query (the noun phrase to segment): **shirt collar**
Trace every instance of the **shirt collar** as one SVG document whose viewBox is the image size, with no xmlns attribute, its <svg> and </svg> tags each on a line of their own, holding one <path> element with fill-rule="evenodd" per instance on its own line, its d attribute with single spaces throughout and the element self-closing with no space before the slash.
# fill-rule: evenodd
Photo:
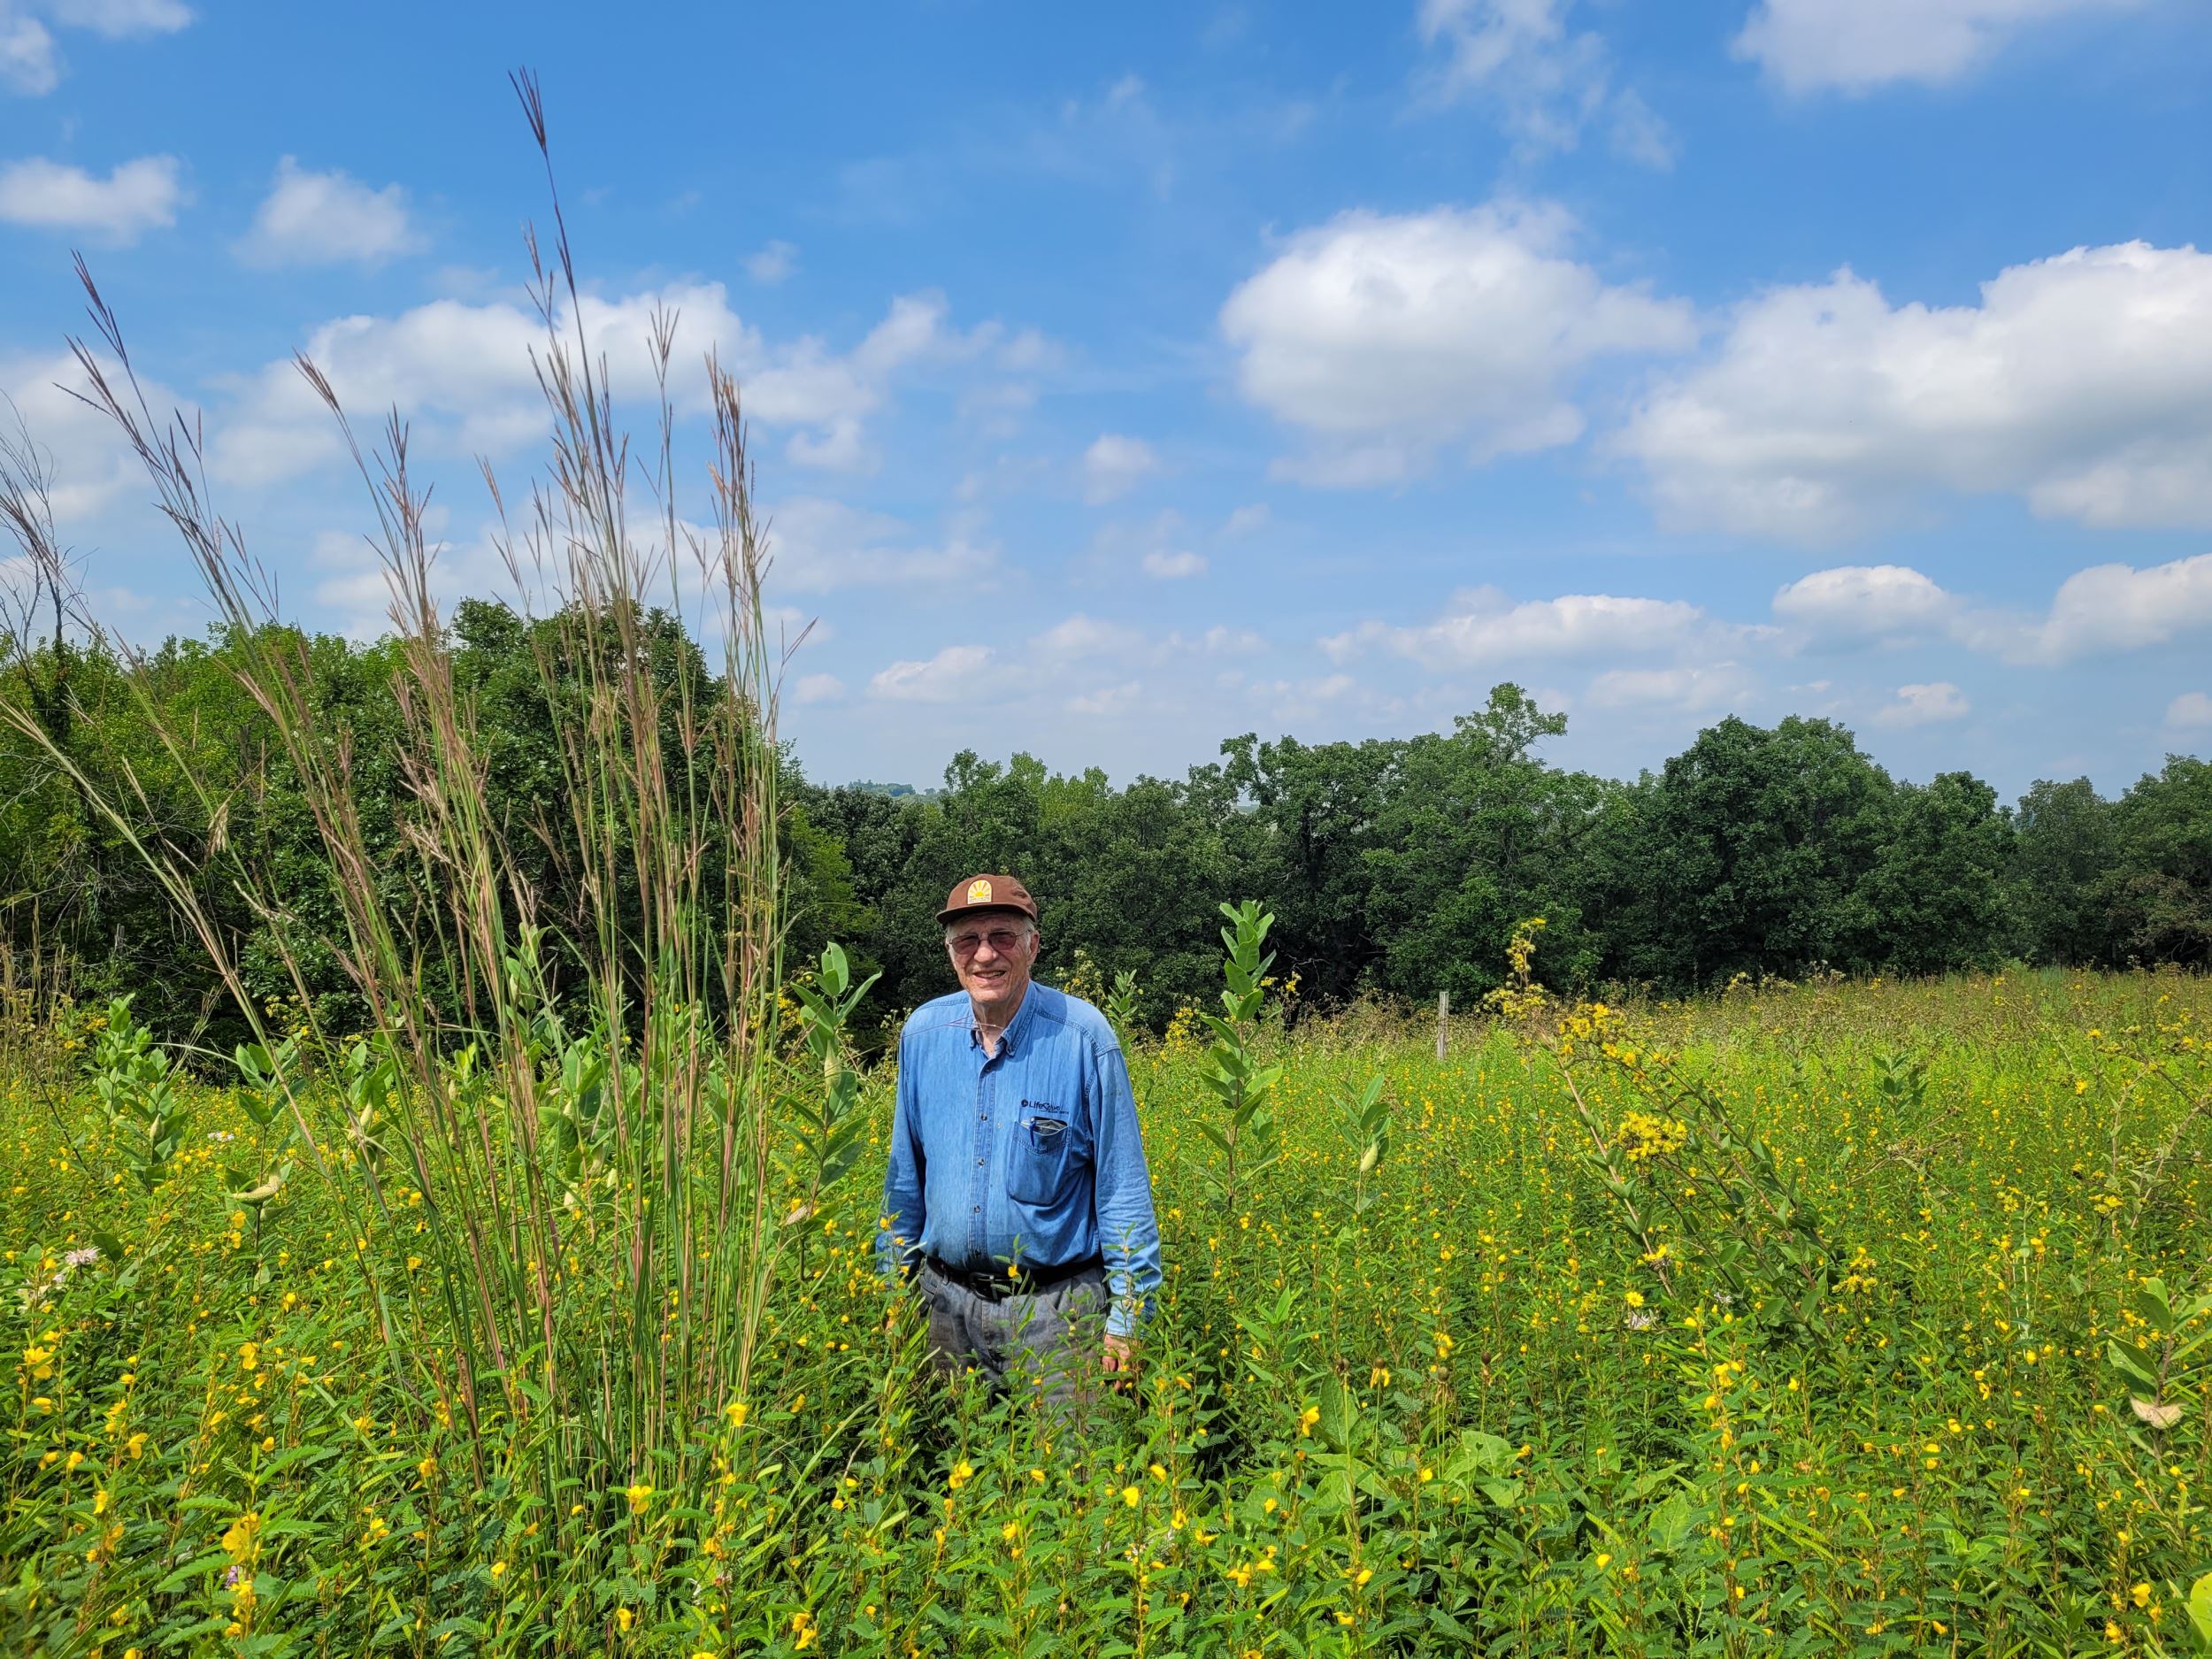
<svg viewBox="0 0 2212 1659">
<path fill-rule="evenodd" d="M 1025 1039 L 1025 1033 L 1039 1000 L 1040 986 L 1033 979 L 1025 988 L 1021 1004 L 1013 1019 L 1000 1037 L 998 1056 L 1010 1056 L 1016 1052 Z M 979 1048 L 983 1044 L 971 1002 L 968 1010 L 972 1045 Z"/>
</svg>

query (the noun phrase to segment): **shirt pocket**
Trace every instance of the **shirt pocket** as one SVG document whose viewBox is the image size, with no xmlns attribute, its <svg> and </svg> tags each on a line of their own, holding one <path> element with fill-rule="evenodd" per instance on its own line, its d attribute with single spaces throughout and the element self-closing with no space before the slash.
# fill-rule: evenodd
<svg viewBox="0 0 2212 1659">
<path fill-rule="evenodd" d="M 1009 1161 L 1006 1186 L 1008 1196 L 1018 1202 L 1035 1205 L 1048 1204 L 1059 1194 L 1070 1161 L 1069 1147 L 1074 1133 L 1067 1117 L 1050 1107 L 1024 1102 Z"/>
</svg>

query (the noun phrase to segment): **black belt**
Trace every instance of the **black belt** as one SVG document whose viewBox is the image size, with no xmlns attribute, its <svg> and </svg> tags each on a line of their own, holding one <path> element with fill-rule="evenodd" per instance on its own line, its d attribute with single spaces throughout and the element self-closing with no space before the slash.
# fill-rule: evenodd
<svg viewBox="0 0 2212 1659">
<path fill-rule="evenodd" d="M 1082 1259 L 1055 1266 L 1020 1265 L 1016 1271 L 973 1272 L 951 1267 L 935 1257 L 924 1257 L 925 1263 L 944 1279 L 990 1301 L 1000 1301 L 1014 1295 L 1037 1294 L 1090 1271 L 1104 1267 L 1102 1256 L 1094 1255 Z"/>
</svg>

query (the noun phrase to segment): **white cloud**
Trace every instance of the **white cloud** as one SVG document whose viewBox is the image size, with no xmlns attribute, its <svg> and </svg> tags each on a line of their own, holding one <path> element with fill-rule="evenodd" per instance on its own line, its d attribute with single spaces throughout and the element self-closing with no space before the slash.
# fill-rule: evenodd
<svg viewBox="0 0 2212 1659">
<path fill-rule="evenodd" d="M 1140 439 L 1121 434 L 1105 434 L 1095 439 L 1085 452 L 1081 465 L 1086 501 L 1096 505 L 1122 497 L 1160 467 L 1157 457 L 1149 444 Z"/>
<path fill-rule="evenodd" d="M 0 357 L 0 428 L 17 438 L 17 419 L 42 455 L 50 484 L 49 507 L 59 529 L 84 526 L 127 495 L 150 500 L 153 492 L 142 465 L 112 421 L 78 396 L 90 391 L 87 377 L 73 355 L 63 353 Z M 150 380 L 142 382 L 148 405 L 162 418 L 179 409 L 188 421 L 195 412 L 165 387 Z M 102 357 L 103 372 L 119 385 L 123 380 L 120 365 Z"/>
<path fill-rule="evenodd" d="M 119 245 L 134 242 L 146 229 L 173 226 L 182 195 L 180 164 L 174 157 L 161 154 L 119 164 L 104 180 L 81 168 L 42 157 L 27 158 L 0 168 L 0 221 L 40 228 L 82 231 Z"/>
<path fill-rule="evenodd" d="M 58 83 L 60 68 L 56 44 L 50 31 L 38 19 L 0 4 L 0 87 L 28 96 L 44 96 Z"/>
<path fill-rule="evenodd" d="M 611 300 L 588 294 L 581 302 L 581 334 L 595 369 L 603 357 L 617 402 L 645 402 L 657 395 L 649 341 L 657 312 L 677 317 L 668 388 L 680 416 L 703 412 L 709 398 L 703 360 L 710 349 L 742 383 L 747 417 L 764 426 L 802 428 L 799 460 L 823 466 L 865 465 L 864 420 L 885 404 L 898 374 L 918 363 L 969 357 L 995 342 L 990 324 L 964 335 L 944 327 L 945 302 L 933 295 L 902 296 L 852 351 L 840 355 L 814 336 L 772 346 L 733 310 L 721 283 L 679 283 Z M 350 411 L 366 417 L 396 407 L 426 435 L 472 454 L 506 455 L 546 433 L 550 423 L 531 357 L 546 343 L 542 320 L 524 303 L 503 299 L 475 303 L 441 298 L 394 317 L 349 316 L 321 325 L 304 346 Z M 341 456 L 329 419 L 288 358 L 269 365 L 245 385 L 214 433 L 212 465 L 226 481 L 262 485 L 303 472 Z M 572 342 L 576 329 L 563 318 L 563 338 Z"/>
<path fill-rule="evenodd" d="M 1144 689 L 1141 681 L 1131 680 L 1101 687 L 1070 698 L 1065 705 L 1070 712 L 1094 717 L 1110 717 L 1131 712 L 1141 700 Z"/>
<path fill-rule="evenodd" d="M 1615 151 L 1644 165 L 1671 167 L 1676 149 L 1664 124 L 1637 93 L 1613 88 L 1610 54 L 1597 33 L 1571 29 L 1567 19 L 1575 0 L 1420 0 L 1417 24 L 1425 43 L 1442 49 L 1443 61 L 1429 76 L 1431 95 L 1445 101 L 1471 96 L 1493 107 L 1520 150 L 1532 155 L 1576 149 L 1586 129 L 1609 128 Z"/>
<path fill-rule="evenodd" d="M 1183 580 L 1204 574 L 1209 564 L 1203 556 L 1190 550 L 1169 551 L 1156 549 L 1145 553 L 1141 565 L 1146 574 L 1160 580 Z"/>
<path fill-rule="evenodd" d="M 843 682 L 833 673 L 815 673 L 801 677 L 794 685 L 794 700 L 801 705 L 811 705 L 833 702 L 842 698 L 845 689 Z"/>
<path fill-rule="evenodd" d="M 1085 552 L 1073 562 L 1073 570 L 1087 583 L 1119 587 L 1140 573 L 1159 580 L 1176 580 L 1202 574 L 1208 565 L 1205 558 L 1187 546 L 1184 520 L 1174 510 L 1164 510 L 1142 521 L 1115 520 L 1100 524 Z"/>
<path fill-rule="evenodd" d="M 975 540 L 975 523 L 957 516 L 941 541 L 921 538 L 902 520 L 823 497 L 801 496 L 783 501 L 769 516 L 770 587 L 782 592 L 820 593 L 853 586 L 879 587 L 921 584 L 972 587 L 987 578 L 996 562 L 995 550 Z"/>
<path fill-rule="evenodd" d="M 1101 656 L 1128 656 L 1142 647 L 1142 636 L 1133 629 L 1078 613 L 1062 621 L 1033 641 L 1033 648 L 1041 655 L 1059 661 Z"/>
<path fill-rule="evenodd" d="M 109 39 L 170 33 L 184 28 L 194 19 L 191 10 L 176 0 L 0 0 L 0 88 L 31 96 L 49 94 L 58 83 L 63 67 L 57 41 L 41 17 L 42 12 L 58 27 L 88 30 Z"/>
<path fill-rule="evenodd" d="M 1686 602 L 1600 595 L 1577 595 L 1515 603 L 1499 588 L 1485 587 L 1455 594 L 1447 614 L 1432 623 L 1398 628 L 1372 621 L 1323 641 L 1325 650 L 1341 662 L 1368 647 L 1379 646 L 1433 667 L 1481 667 L 1509 661 L 1674 651 L 1711 640 L 1719 630 L 1701 608 Z"/>
<path fill-rule="evenodd" d="M 865 439 L 864 425 L 857 415 L 839 415 L 820 430 L 795 432 L 786 445 L 786 457 L 798 465 L 856 475 L 874 473 L 881 464 L 879 451 Z"/>
<path fill-rule="evenodd" d="M 1815 572 L 1782 587 L 1773 598 L 1773 613 L 1824 642 L 1868 642 L 1919 636 L 1944 630 L 1959 612 L 1955 598 L 1920 572 L 1902 565 L 1843 566 Z"/>
<path fill-rule="evenodd" d="M 1615 669 L 1603 672 L 1593 680 L 1586 695 L 1594 706 L 1622 710 L 1698 713 L 1741 703 L 1755 687 L 1751 679 L 1737 664 L 1724 662 L 1708 664 L 1688 664 L 1669 668 Z"/>
<path fill-rule="evenodd" d="M 2212 696 L 2203 691 L 2185 693 L 2175 698 L 2168 707 L 2165 717 L 2168 726 L 2182 730 L 2199 730 L 2212 728 Z"/>
<path fill-rule="evenodd" d="M 194 21 L 194 12 L 178 0 L 50 0 L 49 10 L 57 22 L 65 27 L 85 28 L 111 39 L 178 32 Z"/>
<path fill-rule="evenodd" d="M 2212 255 L 2137 242 L 2073 251 L 2005 271 L 1983 287 L 1978 306 L 1891 305 L 1876 285 L 1843 270 L 1827 283 L 1777 288 L 1741 306 L 1712 357 L 1655 389 L 1617 438 L 1617 448 L 1642 463 L 1661 514 L 1670 521 L 1817 542 L 1913 515 L 1938 492 L 2021 494 L 2037 513 L 2101 526 L 2212 524 Z"/>
<path fill-rule="evenodd" d="M 1796 95 L 1829 89 L 1858 94 L 1901 81 L 1939 85 L 1957 80 L 1994 55 L 2013 35 L 2037 24 L 2071 13 L 2124 10 L 2139 0 L 1759 0 L 1731 48 L 1737 58 L 1755 61 L 1785 89 Z"/>
<path fill-rule="evenodd" d="M 2059 662 L 2086 655 L 2137 649 L 2168 643 L 2185 634 L 2212 630 L 2212 553 L 2139 569 L 2117 563 L 2093 567 L 2070 576 L 2056 592 L 2047 618 L 2009 653 L 2031 660 Z"/>
<path fill-rule="evenodd" d="M 767 286 L 778 284 L 787 279 L 797 268 L 797 247 L 787 242 L 775 239 L 745 258 L 744 265 L 749 275 L 757 282 Z"/>
<path fill-rule="evenodd" d="M 1264 503 L 1250 503 L 1237 508 L 1228 517 L 1222 526 L 1221 534 L 1225 537 L 1236 537 L 1253 534 L 1265 527 L 1271 520 L 1270 508 Z"/>
<path fill-rule="evenodd" d="M 1394 217 L 1358 210 L 1294 236 L 1274 261 L 1233 292 L 1220 314 L 1224 334 L 1239 352 L 1238 381 L 1245 397 L 1315 441 L 1310 455 L 1278 469 L 1314 482 L 1349 485 L 1390 482 L 1422 471 L 1439 448 L 1463 444 L 1471 461 L 1564 444 L 1580 434 L 1584 419 L 1570 396 L 1570 381 L 1597 357 L 1679 350 L 1695 343 L 1694 319 L 1686 302 L 1655 299 L 1638 288 L 1610 285 L 1565 253 L 1575 230 L 1564 210 L 1545 204 L 1498 204 Z"/>
<path fill-rule="evenodd" d="M 247 263 L 260 265 L 304 265 L 355 262 L 372 266 L 417 250 L 423 244 L 410 222 L 406 194 L 396 183 L 374 190 L 339 171 L 319 173 L 303 169 L 293 156 L 280 159 L 270 193 L 260 205 L 251 232 L 238 244 L 237 252 Z"/>
<path fill-rule="evenodd" d="M 308 566 L 319 573 L 311 593 L 317 603 L 336 616 L 340 628 L 355 640 L 371 640 L 393 632 L 393 592 L 388 572 L 376 544 L 361 532 L 332 530 L 317 534 L 308 549 Z M 432 599 L 446 617 L 464 596 L 488 597 L 510 604 L 522 600 L 497 542 L 497 526 L 487 522 L 465 541 L 448 536 L 449 515 L 445 507 L 433 504 L 422 517 L 431 557 L 428 587 Z M 529 598 L 541 603 L 549 595 L 533 577 Z"/>
<path fill-rule="evenodd" d="M 1970 703 L 1955 683 L 1940 681 L 1904 685 L 1897 688 L 1896 700 L 1877 711 L 1873 718 L 1878 724 L 1895 727 L 1911 727 L 1957 720 L 1970 712 Z"/>
<path fill-rule="evenodd" d="M 996 657 L 990 648 L 979 645 L 956 645 L 945 648 L 928 660 L 898 660 L 873 675 L 869 687 L 873 696 L 888 701 L 940 703 L 958 702 L 979 695 L 993 682 L 997 671 Z"/>
<path fill-rule="evenodd" d="M 1972 650 L 2024 664 L 2055 664 L 2081 657 L 2158 647 L 2212 629 L 2212 553 L 2139 568 L 2116 563 L 2086 568 L 2065 579 L 2040 618 L 1971 603 L 1907 566 L 1841 567 L 1813 573 L 1778 590 L 1774 603 L 1776 616 L 1816 642 L 1845 644 L 1942 638 Z"/>
<path fill-rule="evenodd" d="M 1265 643 L 1259 634 L 1249 630 L 1236 629 L 1216 624 L 1202 636 L 1199 642 L 1205 651 L 1213 655 L 1240 655 L 1259 650 Z M 1171 647 L 1179 641 L 1179 636 L 1171 635 L 1170 642 Z"/>
</svg>

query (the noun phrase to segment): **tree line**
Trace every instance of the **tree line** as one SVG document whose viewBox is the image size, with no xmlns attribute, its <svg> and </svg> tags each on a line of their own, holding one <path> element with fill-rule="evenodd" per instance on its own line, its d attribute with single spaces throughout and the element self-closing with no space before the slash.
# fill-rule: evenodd
<svg viewBox="0 0 2212 1659">
<path fill-rule="evenodd" d="M 1048 972 L 1099 986 L 1133 974 L 1141 1018 L 1156 1026 L 1217 983 L 1219 901 L 1255 896 L 1274 912 L 1278 974 L 1297 976 L 1301 1005 L 1322 1009 L 1364 996 L 1470 1004 L 1500 982 L 1514 925 L 1543 916 L 1542 978 L 1558 987 L 1647 987 L 1667 994 L 1820 970 L 1922 974 L 2017 962 L 2073 966 L 2212 965 L 2212 764 L 2178 755 L 2112 800 L 2083 780 L 2037 782 L 2013 805 L 1965 770 L 1916 783 L 1892 778 L 1833 720 L 1790 717 L 1770 729 L 1724 718 L 1656 770 L 1625 781 L 1552 765 L 1538 751 L 1566 722 L 1508 684 L 1445 733 L 1325 745 L 1236 735 L 1179 779 L 1056 772 L 1025 754 L 1002 764 L 962 751 L 928 796 L 813 782 L 784 750 L 793 960 L 833 938 L 885 979 L 876 1005 L 890 1014 L 949 987 L 934 915 L 955 880 L 980 870 L 1018 873 L 1041 897 Z M 11 720 L 0 731 L 0 895 L 12 977 L 61 963 L 78 996 L 134 992 L 142 1018 L 227 1048 L 236 1013 L 132 839 L 162 849 L 197 882 L 256 997 L 292 996 L 291 956 L 327 1029 L 344 1030 L 350 1013 L 331 869 L 311 812 L 233 672 L 223 640 L 175 638 L 134 665 L 96 643 L 25 641 L 10 656 Z M 469 600 L 450 624 L 451 669 L 476 710 L 484 800 L 552 934 L 593 868 L 566 810 L 546 651 L 576 630 Z M 342 754 L 388 906 L 404 916 L 426 902 L 408 835 L 410 800 L 390 643 L 299 635 L 329 744 Z M 674 618 L 655 614 L 640 634 L 663 681 L 706 683 L 710 671 Z M 220 850 L 250 856 L 279 904 L 227 889 Z M 418 916 L 426 981 L 440 983 L 437 918 Z"/>
</svg>

